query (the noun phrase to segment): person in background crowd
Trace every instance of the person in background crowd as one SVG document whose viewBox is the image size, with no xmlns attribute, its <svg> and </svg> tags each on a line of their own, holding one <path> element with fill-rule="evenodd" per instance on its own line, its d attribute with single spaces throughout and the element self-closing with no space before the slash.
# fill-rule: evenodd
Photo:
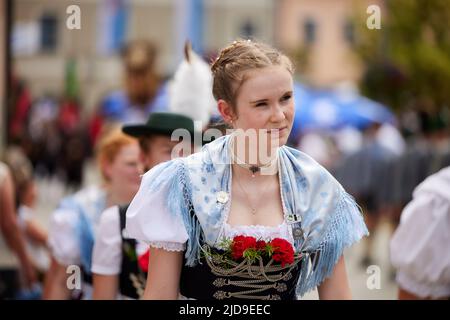
<svg viewBox="0 0 450 320">
<path fill-rule="evenodd" d="M 201 130 L 205 130 L 211 116 L 211 107 L 215 104 L 212 95 L 212 77 L 210 67 L 192 49 L 189 43 L 185 45 L 185 58 L 179 66 L 169 84 L 170 92 L 168 109 L 171 113 L 151 113 L 146 124 L 126 125 L 122 128 L 123 132 L 138 139 L 141 150 L 141 158 L 146 171 L 163 162 L 170 160 L 174 157 L 185 156 L 193 152 L 197 144 L 210 142 L 211 136 L 205 137 L 205 141 L 198 139 Z M 127 238 L 124 232 L 127 205 L 112 207 L 106 210 L 102 216 L 94 249 L 92 271 L 94 275 L 94 299 L 114 299 L 117 295 L 128 298 L 141 298 L 145 285 L 145 280 L 148 268 L 149 250 L 148 245 L 138 240 Z M 182 130 L 181 142 L 176 134 Z M 196 128 L 195 121 L 201 125 Z"/>
<path fill-rule="evenodd" d="M 362 147 L 355 152 L 343 157 L 340 161 L 339 167 L 335 169 L 335 176 L 342 184 L 357 200 L 363 207 L 367 213 L 365 216 L 368 229 L 372 236 L 365 238 L 364 241 L 365 247 L 361 263 L 365 268 L 373 263 L 372 257 L 373 247 L 373 233 L 377 228 L 379 224 L 383 207 L 385 200 L 385 189 L 390 187 L 387 177 L 389 173 L 387 169 L 391 161 L 394 156 L 391 150 L 382 145 L 376 137 L 382 124 L 374 122 L 364 129 L 364 133 Z"/>
<path fill-rule="evenodd" d="M 38 275 L 39 282 L 33 288 L 33 295 L 28 297 L 39 298 L 41 293 L 41 284 L 44 275 L 49 265 L 49 254 L 47 248 L 47 232 L 39 222 L 35 218 L 35 208 L 37 197 L 37 191 L 34 179 L 32 166 L 29 160 L 19 147 L 11 147 L 7 149 L 6 160 L 11 170 L 15 185 L 16 203 L 16 207 L 18 215 L 18 222 L 25 236 L 27 252 Z M 31 294 L 29 288 L 23 288 L 22 295 Z"/>
<path fill-rule="evenodd" d="M 31 287 L 36 281 L 36 274 L 30 259 L 27 254 L 25 245 L 24 236 L 19 227 L 15 210 L 15 191 L 13 179 L 9 169 L 6 164 L 0 161 L 0 255 L 0 300 L 7 299 L 12 299 L 16 296 L 19 285 L 19 270 L 22 270 L 26 286 Z"/>
<path fill-rule="evenodd" d="M 142 295 L 145 284 L 146 275 L 148 268 L 149 249 L 147 244 L 126 237 L 124 231 L 127 206 L 114 206 L 108 209 L 102 214 L 94 247 L 92 268 L 94 289 L 93 298 L 98 299 L 132 298 L 137 300 Z M 192 119 L 182 115 L 171 113 L 152 113 L 146 124 L 138 125 L 128 125 L 123 127 L 123 132 L 138 139 L 141 149 L 141 159 L 146 169 L 150 169 L 160 163 L 171 160 L 173 150 L 180 142 L 171 140 L 172 133 L 178 129 L 186 129 L 193 139 L 194 133 L 194 124 Z M 191 150 L 191 141 L 181 141 L 187 145 L 183 149 Z M 185 155 L 191 154 L 188 151 Z"/>
<path fill-rule="evenodd" d="M 90 151 L 85 125 L 81 117 L 81 108 L 78 99 L 66 98 L 61 101 L 57 122 L 60 133 L 64 142 L 61 147 L 61 164 L 61 173 L 67 186 L 72 187 L 76 190 L 80 188 L 82 184 L 83 172 L 83 168 L 85 161 L 91 150 Z"/>
<path fill-rule="evenodd" d="M 96 138 L 102 127 L 106 126 L 111 123 L 143 123 L 151 112 L 163 111 L 167 111 L 167 89 L 165 85 L 157 74 L 155 68 L 155 63 L 157 54 L 156 49 L 151 43 L 143 40 L 138 40 L 128 44 L 124 49 L 122 53 L 122 61 L 124 69 L 124 89 L 115 91 L 105 97 L 101 102 L 99 110 L 94 116 L 91 122 L 90 132 L 92 141 L 95 145 Z"/>
<path fill-rule="evenodd" d="M 410 123 L 415 119 L 417 123 L 415 131 L 411 133 L 407 140 L 407 146 L 405 151 L 393 165 L 391 170 L 391 178 L 393 182 L 392 196 L 393 208 L 392 220 L 395 229 L 398 225 L 401 213 L 406 205 L 411 201 L 414 189 L 430 175 L 435 173 L 445 167 L 450 165 L 450 146 L 448 128 L 448 121 L 443 114 L 432 115 L 425 112 L 415 113 L 415 118 L 409 117 Z"/>
<path fill-rule="evenodd" d="M 44 298 L 49 299 L 90 298 L 92 291 L 91 261 L 94 242 L 101 213 L 104 209 L 113 205 L 128 203 L 136 193 L 142 172 L 142 166 L 139 160 L 139 148 L 137 140 L 122 133 L 117 129 L 106 134 L 100 142 L 97 155 L 99 168 L 105 183 L 101 186 L 89 186 L 70 196 L 63 199 L 51 218 L 48 243 L 52 254 L 52 261 L 46 276 L 44 287 Z M 72 265 L 77 266 L 82 273 L 83 284 L 80 288 L 67 288 L 67 267 Z"/>
<path fill-rule="evenodd" d="M 399 286 L 398 299 L 450 299 L 450 251 L 448 247 L 450 240 L 450 167 L 446 167 L 425 180 L 414 190 L 412 201 L 406 206 L 401 215 L 400 223 L 390 242 L 390 253 L 391 261 L 397 271 L 396 279 Z"/>
</svg>

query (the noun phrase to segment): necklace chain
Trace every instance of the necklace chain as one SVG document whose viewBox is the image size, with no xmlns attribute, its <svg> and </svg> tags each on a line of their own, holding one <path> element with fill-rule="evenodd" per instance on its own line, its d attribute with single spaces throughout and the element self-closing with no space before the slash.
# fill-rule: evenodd
<svg viewBox="0 0 450 320">
<path fill-rule="evenodd" d="M 246 197 L 246 198 L 251 210 L 251 212 L 254 216 L 255 214 L 256 216 L 257 208 L 253 206 L 249 198 L 248 194 L 242 186 L 239 180 L 241 179 L 237 179 L 237 177 L 236 176 L 236 181 L 237 181 L 239 186 L 244 193 Z"/>
<path fill-rule="evenodd" d="M 255 173 L 261 171 L 261 168 L 267 168 L 273 165 L 275 160 L 276 161 L 277 161 L 277 157 L 273 160 L 272 160 L 267 163 L 260 166 L 252 165 L 248 164 L 241 160 L 235 155 L 234 150 L 234 140 L 232 136 L 231 138 L 230 149 L 232 163 L 234 163 L 243 168 L 249 170 L 252 174 L 252 178 L 255 178 Z M 244 188 L 243 187 L 240 181 L 236 175 L 236 180 L 240 188 L 243 192 L 244 193 L 249 206 L 253 215 L 256 215 L 258 207 L 259 206 L 253 206 L 250 200 L 250 198 L 248 194 Z M 265 192 L 267 190 L 267 186 L 263 191 Z"/>
</svg>

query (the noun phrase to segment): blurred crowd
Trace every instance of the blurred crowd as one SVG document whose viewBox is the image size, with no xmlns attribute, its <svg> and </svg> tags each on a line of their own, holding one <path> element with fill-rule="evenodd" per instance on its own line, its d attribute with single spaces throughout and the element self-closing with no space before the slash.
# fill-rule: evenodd
<svg viewBox="0 0 450 320">
<path fill-rule="evenodd" d="M 381 222 L 386 221 L 391 225 L 392 232 L 397 228 L 403 209 L 413 198 L 414 189 L 427 178 L 450 165 L 450 144 L 449 115 L 444 111 L 434 114 L 410 111 L 399 116 L 398 125 L 384 124 L 375 122 L 360 130 L 348 127 L 331 132 L 322 133 L 318 132 L 304 134 L 299 143 L 299 149 L 309 154 L 328 169 L 349 193 L 353 195 L 361 206 L 366 215 L 366 223 L 372 235 L 365 240 L 366 244 L 365 253 L 361 262 L 364 267 L 374 264 L 373 254 L 374 250 L 373 245 L 374 234 Z"/>
</svg>

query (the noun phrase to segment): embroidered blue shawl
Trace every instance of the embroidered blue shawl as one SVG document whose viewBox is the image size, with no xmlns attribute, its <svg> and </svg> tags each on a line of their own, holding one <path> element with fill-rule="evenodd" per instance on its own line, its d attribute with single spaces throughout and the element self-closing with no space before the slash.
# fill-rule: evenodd
<svg viewBox="0 0 450 320">
<path fill-rule="evenodd" d="M 353 199 L 331 175 L 331 174 L 307 155 L 293 148 L 283 146 L 278 149 L 278 175 L 280 180 L 281 196 L 285 220 L 291 228 L 291 232 L 296 231 L 295 250 L 304 254 L 301 266 L 301 272 L 296 291 L 299 296 L 318 286 L 325 278 L 330 276 L 345 247 L 350 245 L 368 234 L 361 212 Z M 200 260 L 201 240 L 212 246 L 218 245 L 221 230 L 228 218 L 231 201 L 231 190 L 232 174 L 229 151 L 230 135 L 220 138 L 204 146 L 201 151 L 185 158 L 179 158 L 159 165 L 151 170 L 154 178 L 150 182 L 149 188 L 155 190 L 163 183 L 169 183 L 169 192 L 167 196 L 167 206 L 171 214 L 180 216 L 184 222 L 189 238 L 185 255 L 187 266 L 194 266 Z"/>
</svg>

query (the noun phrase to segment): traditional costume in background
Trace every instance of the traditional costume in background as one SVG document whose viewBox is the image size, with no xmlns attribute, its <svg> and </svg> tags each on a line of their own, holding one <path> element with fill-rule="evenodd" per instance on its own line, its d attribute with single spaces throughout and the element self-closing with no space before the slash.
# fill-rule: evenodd
<svg viewBox="0 0 450 320">
<path fill-rule="evenodd" d="M 81 190 L 74 194 L 63 199 L 58 207 L 51 217 L 48 242 L 53 256 L 59 264 L 66 266 L 74 265 L 79 266 L 83 276 L 83 284 L 80 292 L 75 289 L 73 298 L 91 299 L 92 295 L 92 283 L 91 264 L 93 247 L 99 221 L 101 214 L 106 206 L 106 193 L 103 189 L 93 186 Z"/>
<path fill-rule="evenodd" d="M 105 210 L 99 223 L 98 232 L 94 246 L 93 257 L 92 273 L 111 276 L 119 276 L 118 299 L 138 299 L 142 295 L 145 288 L 146 278 L 148 266 L 148 256 L 146 264 L 145 257 L 148 253 L 148 246 L 125 235 L 124 229 L 126 224 L 125 213 L 128 206 L 114 206 Z M 183 129 L 187 131 L 193 139 L 194 133 L 194 123 L 192 119 L 183 115 L 172 113 L 159 113 L 152 113 L 145 124 L 128 125 L 123 127 L 123 132 L 136 138 L 154 135 L 161 135 L 170 137 L 173 131 L 177 129 Z"/>
<path fill-rule="evenodd" d="M 170 138 L 177 129 L 183 129 L 184 133 L 189 133 L 191 142 L 202 141 L 193 137 L 196 133 L 194 120 L 199 121 L 201 125 L 197 129 L 198 134 L 208 123 L 215 103 L 212 94 L 212 76 L 208 64 L 192 51 L 188 43 L 186 44 L 185 53 L 185 58 L 178 68 L 173 78 L 169 83 L 168 89 L 170 93 L 168 108 L 170 112 L 155 112 L 151 114 L 145 124 L 128 124 L 123 127 L 123 132 L 136 138 L 143 138 L 155 135 L 162 135 Z M 126 225 L 125 212 L 128 206 L 120 207 L 115 206 L 106 210 L 100 223 L 98 238 L 95 244 L 92 272 L 101 275 L 118 275 L 120 298 L 126 298 L 139 299 L 145 288 L 148 265 L 148 247 L 141 242 L 126 236 L 124 230 Z"/>
<path fill-rule="evenodd" d="M 148 246 L 141 242 L 126 237 L 124 232 L 125 226 L 126 211 L 128 205 L 122 206 L 114 206 L 107 209 L 102 213 L 94 246 L 91 273 L 96 274 L 110 276 L 117 276 L 119 281 L 117 299 L 139 299 L 145 289 L 146 277 L 148 265 L 148 256 L 145 260 L 145 255 L 148 255 Z M 143 267 L 140 262 L 144 259 L 145 261 Z"/>
<path fill-rule="evenodd" d="M 402 213 L 400 223 L 391 240 L 390 248 L 391 262 L 397 270 L 396 280 L 401 288 L 419 297 L 426 298 L 450 298 L 450 252 L 449 248 L 450 236 L 450 166 L 424 180 L 414 191 L 412 200 L 405 208 Z"/>
</svg>

